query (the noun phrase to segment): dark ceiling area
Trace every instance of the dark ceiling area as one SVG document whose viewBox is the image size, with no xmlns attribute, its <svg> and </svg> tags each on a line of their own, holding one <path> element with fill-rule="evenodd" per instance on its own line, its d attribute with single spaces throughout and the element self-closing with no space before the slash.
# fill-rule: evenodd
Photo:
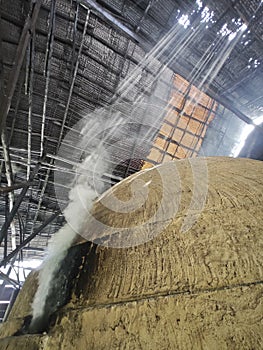
<svg viewBox="0 0 263 350">
<path fill-rule="evenodd" d="M 2 284 L 16 288 L 20 285 L 34 264 L 24 262 L 42 261 L 48 240 L 65 222 L 62 210 L 68 203 L 67 195 L 71 185 L 66 175 L 72 175 L 74 166 L 83 156 L 77 142 L 84 130 L 96 128 L 96 142 L 100 142 L 104 127 L 117 112 L 122 115 L 122 120 L 132 122 L 132 126 L 120 128 L 109 143 L 114 155 L 112 173 L 105 171 L 102 180 L 110 186 L 142 168 L 154 147 L 161 147 L 162 161 L 152 158 L 152 165 L 165 161 L 166 154 L 172 159 L 205 155 L 239 156 L 263 160 L 263 4 L 262 0 L 199 0 L 195 1 L 167 0 L 36 0 L 1 0 L 0 20 L 0 110 L 1 132 L 0 158 L 1 186 L 0 208 L 1 278 Z M 60 153 L 64 143 L 69 142 L 76 152 L 76 158 Z M 58 196 L 56 192 L 56 173 L 65 180 Z M 171 106 L 178 119 L 167 118 L 167 105 Z M 183 147 L 186 132 L 189 138 L 184 149 L 192 152 L 178 152 L 178 147 Z M 7 287 L 0 299 L 10 298 L 10 291 Z M 175 132 L 183 132 L 179 139 L 175 139 Z M 71 133 L 75 135 L 72 141 L 66 141 Z M 76 130 L 79 123 L 87 129 Z M 185 120 L 185 126 L 179 126 L 179 121 Z M 165 108 L 152 108 L 157 103 Z M 196 135 L 194 147 L 191 137 Z M 142 100 L 144 107 L 139 109 Z M 176 145 L 176 152 L 171 144 Z"/>
</svg>

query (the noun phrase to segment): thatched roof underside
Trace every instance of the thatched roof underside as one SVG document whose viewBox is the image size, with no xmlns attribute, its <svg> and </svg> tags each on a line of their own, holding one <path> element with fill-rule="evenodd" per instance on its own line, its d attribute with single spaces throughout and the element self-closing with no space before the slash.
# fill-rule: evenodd
<svg viewBox="0 0 263 350">
<path fill-rule="evenodd" d="M 99 107 L 107 107 L 117 98 L 130 105 L 141 95 L 145 103 L 168 103 L 175 93 L 175 78 L 186 80 L 195 90 L 198 85 L 210 101 L 208 106 L 199 104 L 199 118 L 189 112 L 188 120 L 194 123 L 195 118 L 200 124 L 193 133 L 198 147 L 191 149 L 192 142 L 188 135 L 187 146 L 190 150 L 187 156 L 197 155 L 204 140 L 206 146 L 211 140 L 210 122 L 216 129 L 224 117 L 230 128 L 233 118 L 241 125 L 247 125 L 263 114 L 263 97 L 262 93 L 263 75 L 263 8 L 261 0 L 214 1 L 148 0 L 135 1 L 127 0 L 87 0 L 75 1 L 65 0 L 34 2 L 19 0 L 1 2 L 0 58 L 1 120 L 3 130 L 0 159 L 1 187 L 11 187 L 12 192 L 2 192 L 0 203 L 0 223 L 4 223 L 10 213 L 10 202 L 15 203 L 20 197 L 21 188 L 27 189 L 21 199 L 21 203 L 15 215 L 13 229 L 7 228 L 2 233 L 1 257 L 5 259 L 13 250 L 21 244 L 55 213 L 59 214 L 45 227 L 16 255 L 17 259 L 42 258 L 48 239 L 65 222 L 59 211 L 62 205 L 54 192 L 54 171 L 56 158 L 65 135 L 83 118 L 89 120 L 92 112 Z M 189 32 L 195 35 L 184 48 L 183 54 L 170 58 L 174 43 L 167 45 L 154 64 L 145 68 L 142 75 L 127 95 L 120 96 L 118 87 L 154 47 L 177 23 L 178 28 L 177 39 Z M 226 22 L 229 31 L 236 32 L 240 39 L 223 58 L 224 62 L 213 78 L 202 84 L 206 71 L 191 81 L 191 72 L 195 71 L 198 62 L 212 52 L 215 61 L 221 50 L 213 51 L 213 45 L 223 37 L 222 30 Z M 109 180 L 114 182 L 143 168 L 143 160 L 152 150 L 151 145 L 140 145 L 141 156 L 134 156 L 134 148 L 124 141 L 114 161 L 118 164 L 123 157 L 131 160 L 120 164 Z M 157 133 L 152 139 L 152 145 L 165 143 L 162 138 L 166 137 L 166 146 L 162 150 L 162 161 L 172 144 L 180 145 L 178 140 L 163 132 L 165 115 L 155 116 Z M 187 89 L 182 93 L 182 102 L 173 105 L 179 117 L 183 116 L 185 104 L 190 103 Z M 223 142 L 231 155 L 231 147 L 227 132 L 228 125 L 220 131 Z M 178 23 L 185 14 L 189 15 L 190 23 L 186 29 Z M 205 7 L 211 16 L 205 21 L 201 14 Z M 260 127 L 256 127 L 257 141 L 253 143 L 260 145 Z M 157 79 L 151 79 L 165 67 L 164 74 Z M 246 25 L 247 29 L 240 35 L 240 25 Z M 179 132 L 177 127 L 172 125 L 169 130 Z M 134 133 L 142 132 L 135 125 Z M 39 165 L 35 176 L 29 177 Z M 238 129 L 232 138 L 238 139 Z M 168 158 L 180 158 L 171 153 Z M 189 38 L 188 33 L 181 45 Z M 158 135 L 158 127 L 162 136 Z M 153 159 L 153 164 L 159 162 Z"/>
</svg>

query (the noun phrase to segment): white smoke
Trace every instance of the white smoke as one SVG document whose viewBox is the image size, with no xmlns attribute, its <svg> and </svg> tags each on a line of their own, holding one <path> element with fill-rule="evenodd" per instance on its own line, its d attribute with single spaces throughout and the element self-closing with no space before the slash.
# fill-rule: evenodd
<svg viewBox="0 0 263 350">
<path fill-rule="evenodd" d="M 72 188 L 69 193 L 69 203 L 64 211 L 64 215 L 67 222 L 51 239 L 49 242 L 45 259 L 40 268 L 39 275 L 39 285 L 32 304 L 32 325 L 35 320 L 43 316 L 45 309 L 45 305 L 50 289 L 52 286 L 52 281 L 62 262 L 66 255 L 68 250 L 76 238 L 77 234 L 81 234 L 87 213 L 91 207 L 94 200 L 98 195 L 97 191 L 103 191 L 103 183 L 101 180 L 101 186 L 98 185 L 98 179 L 96 179 L 96 186 L 94 186 L 94 181 L 93 177 L 94 169 L 96 165 L 96 176 L 101 179 L 107 167 L 107 161 L 101 158 L 101 153 L 105 153 L 102 147 L 98 146 L 90 155 L 85 158 L 83 162 L 76 167 L 76 174 Z"/>
</svg>

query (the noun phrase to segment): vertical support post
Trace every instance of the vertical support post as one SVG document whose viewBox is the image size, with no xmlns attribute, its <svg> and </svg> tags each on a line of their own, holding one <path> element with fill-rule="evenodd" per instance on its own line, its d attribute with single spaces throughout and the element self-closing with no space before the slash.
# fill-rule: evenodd
<svg viewBox="0 0 263 350">
<path fill-rule="evenodd" d="M 31 174 L 30 175 L 28 184 L 22 190 L 20 194 L 16 200 L 6 220 L 1 229 L 0 234 L 0 245 L 7 234 L 7 231 L 10 225 L 13 221 L 13 219 L 19 207 L 22 202 L 27 191 L 32 181 L 37 173 L 40 166 L 40 161 L 35 167 Z"/>
<path fill-rule="evenodd" d="M 33 13 L 29 13 L 24 26 L 17 49 L 16 54 L 11 72 L 8 80 L 7 85 L 5 92 L 2 91 L 0 98 L 0 126 L 1 134 L 5 127 L 6 120 L 11 104 L 15 89 L 23 62 L 28 44 L 31 37 L 31 32 L 34 30 L 40 9 L 42 1 L 43 0 L 39 0 L 35 2 L 32 12 Z"/>
</svg>

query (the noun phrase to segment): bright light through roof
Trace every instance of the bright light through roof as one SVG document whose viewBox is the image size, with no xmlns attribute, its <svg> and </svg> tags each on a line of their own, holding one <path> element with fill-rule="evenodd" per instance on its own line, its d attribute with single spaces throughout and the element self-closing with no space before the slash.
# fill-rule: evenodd
<svg viewBox="0 0 263 350">
<path fill-rule="evenodd" d="M 254 130 L 254 126 L 249 124 L 247 124 L 243 129 L 241 134 L 240 137 L 240 141 L 235 147 L 233 151 L 233 157 L 237 157 L 244 146 L 246 140 L 250 133 Z"/>
<path fill-rule="evenodd" d="M 263 123 L 263 115 L 261 115 L 261 116 L 253 120 L 254 124 L 257 125 L 261 125 L 259 124 Z"/>
<path fill-rule="evenodd" d="M 201 0 L 196 0 L 196 4 L 198 5 L 199 10 L 202 8 L 203 4 Z M 262 0 L 262 1 L 263 1 L 263 0 Z"/>
<path fill-rule="evenodd" d="M 245 23 L 241 25 L 243 26 L 240 27 L 240 29 L 242 32 L 246 30 L 247 29 L 247 25 Z"/>
<path fill-rule="evenodd" d="M 255 128 L 254 125 L 247 124 L 243 129 L 241 134 L 240 137 L 240 141 L 234 148 L 232 152 L 233 157 L 238 157 L 238 156 L 245 144 L 246 140 L 250 134 L 254 129 Z M 253 122 L 256 125 L 261 125 L 259 124 L 263 123 L 263 115 L 259 117 L 254 119 Z"/>
<path fill-rule="evenodd" d="M 213 21 L 214 13 L 215 12 L 211 11 L 208 7 L 205 7 L 202 12 L 201 15 L 202 19 L 201 22 L 205 22 L 206 23 L 210 22 L 215 23 L 214 19 Z"/>
<path fill-rule="evenodd" d="M 237 33 L 235 32 L 233 32 L 229 34 L 228 38 L 230 41 L 234 39 L 235 38 Z"/>
<path fill-rule="evenodd" d="M 19 280 L 20 282 L 24 282 L 25 279 L 32 269 L 36 269 L 37 268 L 41 265 L 42 261 L 42 260 L 37 259 L 33 259 L 31 260 L 27 260 L 19 262 L 15 262 L 13 267 L 11 270 L 11 271 L 8 276 L 12 279 L 16 281 L 17 280 L 17 276 L 19 276 Z M 1 271 L 7 275 L 10 268 L 10 265 L 5 266 L 7 267 L 1 267 Z"/>
<path fill-rule="evenodd" d="M 19 266 L 25 268 L 33 269 L 37 268 L 41 265 L 42 261 L 43 260 L 35 259 L 31 259 L 33 260 L 28 260 L 22 261 L 18 263 Z"/>
<path fill-rule="evenodd" d="M 220 31 L 217 32 L 218 36 L 220 34 L 223 36 L 228 36 L 228 38 L 230 41 L 234 39 L 236 36 L 238 32 L 242 32 L 242 34 L 245 30 L 246 32 L 247 26 L 244 22 L 242 25 L 242 22 L 240 18 L 237 19 L 237 21 L 234 17 L 232 20 L 233 24 L 234 23 L 239 27 L 234 31 L 233 31 L 228 28 L 228 24 L 226 23 L 221 27 Z"/>
<path fill-rule="evenodd" d="M 178 20 L 179 24 L 181 24 L 185 29 L 190 25 L 190 21 L 188 15 L 182 15 Z"/>
</svg>

